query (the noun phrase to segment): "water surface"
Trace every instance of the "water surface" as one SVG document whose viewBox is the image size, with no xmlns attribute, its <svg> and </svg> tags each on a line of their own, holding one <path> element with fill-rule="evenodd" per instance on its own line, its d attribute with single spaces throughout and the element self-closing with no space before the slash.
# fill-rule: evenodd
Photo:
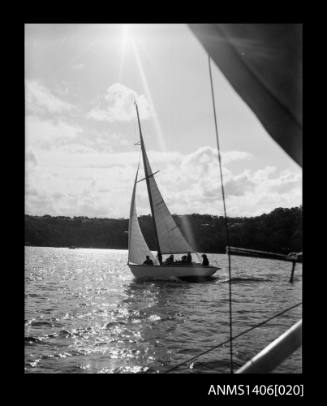
<svg viewBox="0 0 327 406">
<path fill-rule="evenodd" d="M 214 279 L 204 282 L 136 282 L 127 265 L 127 250 L 82 249 L 25 247 L 25 372 L 30 373 L 163 373 L 179 363 L 229 338 L 228 285 L 227 256 L 219 254 L 208 255 L 211 264 L 221 267 Z M 240 257 L 232 257 L 233 336 L 302 300 L 302 264 L 296 264 L 294 283 L 290 284 L 291 263 L 274 260 Z M 302 310 L 300 306 L 234 341 L 234 367 L 238 368 L 302 317 Z M 211 352 L 177 369 L 174 373 L 229 373 L 229 349 L 227 345 Z M 298 349 L 292 356 L 276 369 L 275 373 L 302 373 L 302 349 Z"/>
</svg>

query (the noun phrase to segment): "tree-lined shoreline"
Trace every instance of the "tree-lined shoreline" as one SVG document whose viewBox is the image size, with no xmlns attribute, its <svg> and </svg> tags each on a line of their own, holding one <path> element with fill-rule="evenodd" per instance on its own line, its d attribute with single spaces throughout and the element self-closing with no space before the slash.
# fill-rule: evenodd
<svg viewBox="0 0 327 406">
<path fill-rule="evenodd" d="M 89 217 L 39 216 L 25 215 L 25 245 L 30 246 L 65 247 L 128 249 L 128 219 L 88 218 Z M 234 217 L 228 219 L 230 239 L 230 245 L 239 247 L 285 253 L 292 251 L 302 251 L 302 206 L 290 208 L 278 208 L 269 213 L 254 217 Z M 224 220 L 223 216 L 192 214 L 190 215 L 173 215 L 174 219 L 178 225 L 197 251 L 212 253 L 225 253 L 226 241 Z M 140 226 L 151 250 L 155 250 L 153 224 L 150 214 L 139 218 Z"/>
</svg>

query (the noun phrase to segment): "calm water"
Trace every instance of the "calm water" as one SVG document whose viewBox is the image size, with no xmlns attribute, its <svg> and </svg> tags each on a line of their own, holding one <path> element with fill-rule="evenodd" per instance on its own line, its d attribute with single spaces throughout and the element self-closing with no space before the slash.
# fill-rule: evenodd
<svg viewBox="0 0 327 406">
<path fill-rule="evenodd" d="M 111 373 L 164 372 L 178 363 L 229 338 L 228 308 L 227 257 L 223 255 L 208 255 L 211 263 L 221 267 L 214 280 L 198 283 L 176 282 L 136 282 L 127 266 L 127 250 L 80 249 L 25 247 L 25 372 L 30 373 Z M 274 260 L 232 257 L 233 285 L 233 336 L 238 333 L 288 307 L 302 301 L 302 264 L 296 264 L 294 285 L 288 283 L 292 264 Z M 301 306 L 234 341 L 234 367 L 240 366 L 299 319 L 302 313 Z M 229 347 L 226 345 L 178 369 L 176 373 L 229 373 Z M 274 371 L 278 373 L 302 373 L 302 353 L 300 349 Z"/>
</svg>

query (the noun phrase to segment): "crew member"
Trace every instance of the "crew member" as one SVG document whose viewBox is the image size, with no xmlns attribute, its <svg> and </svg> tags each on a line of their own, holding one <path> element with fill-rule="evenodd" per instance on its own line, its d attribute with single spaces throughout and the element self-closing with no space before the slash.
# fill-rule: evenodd
<svg viewBox="0 0 327 406">
<path fill-rule="evenodd" d="M 204 266 L 209 266 L 209 261 L 206 254 L 202 254 L 203 259 L 202 264 Z"/>
<path fill-rule="evenodd" d="M 149 265 L 153 265 L 153 261 L 151 260 L 149 256 L 146 256 L 146 259 L 143 264 Z"/>
</svg>

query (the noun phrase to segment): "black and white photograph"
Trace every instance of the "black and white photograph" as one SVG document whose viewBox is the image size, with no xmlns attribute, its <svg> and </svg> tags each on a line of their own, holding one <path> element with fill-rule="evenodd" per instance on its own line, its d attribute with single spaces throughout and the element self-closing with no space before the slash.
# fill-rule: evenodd
<svg viewBox="0 0 327 406">
<path fill-rule="evenodd" d="M 302 153 L 302 42 L 303 24 L 299 23 L 53 23 L 26 23 L 24 27 L 25 182 L 24 224 L 25 241 L 24 256 L 24 374 L 140 374 L 226 375 L 236 374 L 303 375 L 302 342 Z M 215 397 L 225 390 L 216 379 L 211 379 L 205 395 Z M 294 396 L 303 396 L 303 386 L 295 385 L 289 389 Z M 273 386 L 274 396 L 284 396 L 286 386 Z"/>
</svg>

